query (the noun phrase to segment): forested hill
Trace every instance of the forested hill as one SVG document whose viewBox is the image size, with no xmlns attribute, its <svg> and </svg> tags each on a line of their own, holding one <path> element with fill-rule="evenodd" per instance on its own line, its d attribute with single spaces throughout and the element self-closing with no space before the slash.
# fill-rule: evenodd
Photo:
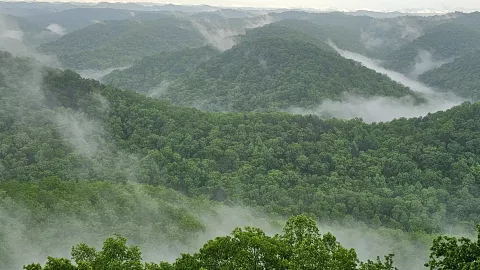
<svg viewBox="0 0 480 270">
<path fill-rule="evenodd" d="M 359 42 L 360 32 L 355 29 L 347 28 L 343 26 L 332 25 L 319 25 L 307 20 L 289 19 L 287 20 L 278 21 L 255 29 L 248 29 L 245 34 L 240 37 L 240 40 L 252 40 L 260 38 L 273 37 L 286 39 L 293 38 L 313 42 L 320 46 L 326 50 L 333 50 L 328 44 L 329 39 L 343 49 L 346 50 L 358 52 L 365 52 L 364 46 Z"/>
<path fill-rule="evenodd" d="M 392 81 L 386 76 L 364 67 L 359 63 L 345 59 L 335 52 L 323 48 L 313 43 L 291 38 L 262 38 L 244 42 L 198 66 L 194 72 L 185 78 L 176 82 L 169 87 L 164 97 L 174 103 L 183 105 L 196 106 L 209 110 L 256 111 L 286 109 L 292 106 L 303 107 L 310 107 L 318 105 L 325 99 L 340 100 L 347 94 L 363 97 L 382 96 L 392 97 L 417 96 L 412 90 Z"/>
<path fill-rule="evenodd" d="M 110 21 L 94 24 L 68 34 L 53 42 L 44 44 L 40 48 L 41 52 L 56 54 L 61 62 L 68 68 L 83 69 L 95 68 L 99 69 L 113 67 L 119 67 L 129 65 L 135 61 L 140 59 L 144 56 L 156 54 L 162 51 L 191 47 L 197 47 L 205 44 L 205 38 L 192 26 L 191 22 L 168 16 L 154 20 L 138 20 Z"/>
<path fill-rule="evenodd" d="M 418 79 L 429 85 L 437 87 L 440 89 L 447 89 L 459 95 L 460 96 L 474 100 L 480 100 L 480 49 L 472 53 L 467 54 L 454 60 L 453 62 L 445 64 L 438 68 L 421 75 Z"/>
<path fill-rule="evenodd" d="M 209 46 L 205 46 L 197 48 L 187 48 L 182 50 L 162 52 L 153 56 L 145 57 L 136 63 L 131 67 L 124 70 L 116 70 L 102 78 L 102 82 L 124 89 L 130 89 L 145 93 L 149 95 L 156 96 L 161 95 L 172 82 L 177 79 L 194 71 L 197 66 L 214 56 L 220 54 L 218 50 Z"/>
<path fill-rule="evenodd" d="M 6 54 L 2 60 L 1 139 L 1 165 L 2 179 L 31 181 L 54 176 L 66 181 L 87 180 L 122 182 L 133 179 L 141 183 L 170 187 L 190 196 L 203 195 L 218 201 L 237 202 L 260 207 L 266 211 L 287 215 L 303 212 L 312 213 L 321 221 L 357 220 L 374 227 L 383 226 L 411 231 L 433 232 L 447 224 L 470 227 L 480 219 L 477 214 L 478 196 L 480 126 L 477 120 L 480 113 L 480 104 L 465 104 L 445 112 L 434 113 L 422 118 L 401 119 L 386 123 L 369 125 L 357 120 L 322 120 L 316 117 L 292 115 L 281 113 L 211 113 L 175 106 L 131 92 L 104 86 L 95 81 L 82 79 L 71 71 L 46 70 L 43 82 L 44 102 L 28 83 L 35 77 L 23 60 L 10 57 Z"/>
<path fill-rule="evenodd" d="M 386 62 L 385 67 L 389 69 L 393 69 L 404 73 L 408 73 L 412 71 L 416 62 L 418 62 L 419 53 L 423 50 L 431 53 L 433 57 L 433 61 L 448 61 L 456 57 L 471 53 L 480 48 L 480 31 L 478 28 L 480 25 L 465 24 L 455 21 L 448 23 L 442 24 L 431 28 L 419 38 L 407 44 L 385 57 Z"/>
</svg>

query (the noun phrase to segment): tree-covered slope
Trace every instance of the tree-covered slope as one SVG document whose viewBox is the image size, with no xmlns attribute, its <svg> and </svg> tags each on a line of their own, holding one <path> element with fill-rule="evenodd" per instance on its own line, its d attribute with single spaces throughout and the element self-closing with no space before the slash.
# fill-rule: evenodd
<svg viewBox="0 0 480 270">
<path fill-rule="evenodd" d="M 287 20 L 291 19 L 296 20 L 306 20 L 318 25 L 322 26 L 339 26 L 351 29 L 356 29 L 359 31 L 364 27 L 368 25 L 373 19 L 372 17 L 364 16 L 353 16 L 340 12 L 314 13 L 307 12 L 301 11 L 287 11 L 280 13 L 271 15 L 280 20 Z"/>
<path fill-rule="evenodd" d="M 397 70 L 404 73 L 410 73 L 413 69 L 421 51 L 426 51 L 432 54 L 433 61 L 441 61 L 450 60 L 456 57 L 468 54 L 480 48 L 480 31 L 477 25 L 465 24 L 454 21 L 430 28 L 425 34 L 410 43 L 405 45 L 385 58 L 385 67 L 391 69 Z"/>
<path fill-rule="evenodd" d="M 421 75 L 419 79 L 426 84 L 443 89 L 449 90 L 465 98 L 476 100 L 480 100 L 480 49 L 472 53 L 467 54 L 454 60 L 453 62 L 445 64 L 438 68 Z"/>
<path fill-rule="evenodd" d="M 190 241 L 206 230 L 206 224 L 197 213 L 211 213 L 215 217 L 212 206 L 206 202 L 198 199 L 189 199 L 169 189 L 135 184 L 115 184 L 104 181 L 100 182 L 80 181 L 63 181 L 55 177 L 47 177 L 42 180 L 29 183 L 2 179 L 0 183 L 0 248 L 0 269 L 21 269 L 22 264 L 29 262 L 28 257 L 44 257 L 48 255 L 68 255 L 63 248 L 68 248 L 80 241 L 87 241 L 96 245 L 100 244 L 101 239 L 116 233 L 124 235 L 150 252 L 160 254 L 166 250 L 178 250 L 178 246 L 192 245 Z"/>
<path fill-rule="evenodd" d="M 269 24 L 263 27 L 248 30 L 241 40 L 250 40 L 269 37 L 279 37 L 284 39 L 293 38 L 313 42 L 327 50 L 334 50 L 328 45 L 328 41 L 332 41 L 339 47 L 342 49 L 361 53 L 366 51 L 365 49 L 359 41 L 360 32 L 356 30 L 336 25 L 331 26 L 327 25 L 324 26 L 316 24 L 308 20 L 301 20 L 287 19 Z"/>
<path fill-rule="evenodd" d="M 406 46 L 430 31 L 433 28 L 441 24 L 452 21 L 454 16 L 450 14 L 445 15 L 429 16 L 425 17 L 421 16 L 401 16 L 392 18 L 374 19 L 365 27 L 361 29 L 360 38 L 361 44 L 363 44 L 369 56 L 376 59 L 383 59 L 394 53 L 404 46 Z"/>
<path fill-rule="evenodd" d="M 50 177 L 57 177 L 66 181 L 78 181 L 82 180 L 124 182 L 132 179 L 141 183 L 170 187 L 190 196 L 200 195 L 228 203 L 240 203 L 261 208 L 265 211 L 288 215 L 305 212 L 314 214 L 318 220 L 344 222 L 356 220 L 374 227 L 383 226 L 411 231 L 437 231 L 445 225 L 470 226 L 480 220 L 477 210 L 480 201 L 477 183 L 479 178 L 478 157 L 480 104 L 465 104 L 445 112 L 435 113 L 422 118 L 401 119 L 386 123 L 368 125 L 360 121 L 324 120 L 311 116 L 300 116 L 281 113 L 212 113 L 179 107 L 135 93 L 104 86 L 92 80 L 85 80 L 70 71 L 45 71 L 41 89 L 32 87 L 33 80 L 39 77 L 23 60 L 4 55 L 1 66 L 17 72 L 2 70 L 1 84 L 0 159 L 2 179 L 29 181 Z M 37 95 L 43 91 L 43 99 Z"/>
<path fill-rule="evenodd" d="M 284 39 L 276 38 L 262 38 L 244 42 L 202 64 L 191 74 L 184 79 L 178 81 L 168 88 L 164 98 L 178 104 L 201 107 L 210 110 L 258 111 L 286 109 L 292 106 L 307 107 L 318 105 L 325 99 L 341 100 L 345 95 L 355 95 L 363 97 L 380 96 L 402 97 L 410 95 L 415 97 L 415 93 L 408 88 L 392 81 L 387 77 L 364 67 L 359 63 L 345 59 L 331 50 L 326 50 L 314 43 L 290 38 Z"/>
<path fill-rule="evenodd" d="M 221 53 L 218 50 L 209 46 L 205 46 L 197 48 L 188 48 L 177 51 L 168 51 L 152 56 L 148 56 L 143 58 L 132 66 L 124 70 L 116 70 L 102 78 L 102 82 L 124 89 L 129 89 L 155 96 L 162 94 L 166 89 L 170 83 L 184 75 L 189 74 L 194 71 L 197 66 L 214 56 Z"/>
<path fill-rule="evenodd" d="M 45 44 L 40 47 L 41 51 L 47 53 L 56 54 L 61 62 L 67 67 L 72 68 L 83 69 L 117 67 L 128 65 L 145 56 L 156 54 L 163 51 L 188 47 L 197 47 L 205 44 L 205 39 L 192 25 L 189 21 L 178 19 L 171 17 L 167 17 L 154 20 L 137 21 L 133 20 L 115 21 L 109 21 L 95 24 L 73 32 L 66 35 L 54 42 Z"/>
</svg>

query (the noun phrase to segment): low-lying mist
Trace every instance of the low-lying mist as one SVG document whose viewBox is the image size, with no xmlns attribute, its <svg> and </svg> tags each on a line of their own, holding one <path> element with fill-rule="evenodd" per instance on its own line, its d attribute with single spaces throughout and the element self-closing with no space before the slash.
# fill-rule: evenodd
<svg viewBox="0 0 480 270">
<path fill-rule="evenodd" d="M 194 28 L 198 30 L 205 39 L 208 44 L 213 46 L 219 50 L 224 51 L 230 49 L 238 43 L 237 36 L 239 35 L 243 35 L 247 29 L 251 29 L 261 27 L 274 22 L 276 20 L 268 14 L 263 16 L 253 17 L 249 17 L 245 18 L 242 26 L 232 27 L 228 22 L 228 18 L 225 17 L 223 22 L 213 22 L 209 20 L 202 20 L 204 21 L 190 19 Z"/>
<path fill-rule="evenodd" d="M 123 67 L 114 68 L 102 69 L 90 69 L 76 70 L 76 72 L 82 76 L 84 78 L 92 79 L 100 81 L 102 81 L 102 78 L 107 75 L 111 73 L 115 70 L 124 70 L 132 66 L 125 66 Z"/>
<path fill-rule="evenodd" d="M 127 223 L 111 226 L 102 224 L 100 219 L 83 220 L 76 218 L 66 220 L 61 217 L 51 215 L 47 216 L 48 222 L 37 227 L 33 232 L 28 232 L 26 222 L 31 214 L 19 206 L 12 208 L 4 208 L 0 206 L 0 214 L 2 218 L 3 232 L 7 236 L 3 248 L 11 251 L 13 256 L 15 269 L 20 269 L 23 265 L 34 262 L 44 263 L 47 255 L 57 257 L 70 257 L 71 247 L 82 242 L 100 249 L 103 240 L 117 233 L 127 236 L 129 243 L 140 246 L 144 261 L 152 262 L 167 261 L 172 262 L 183 253 L 194 253 L 209 240 L 219 236 L 230 234 L 234 228 L 248 226 L 261 228 L 269 235 L 280 233 L 285 220 L 269 217 L 256 210 L 244 207 L 215 206 L 201 211 L 183 208 L 184 215 L 192 215 L 201 224 L 204 229 L 192 235 L 191 232 L 175 230 L 176 224 L 170 223 L 168 231 L 155 231 L 157 224 L 146 222 L 140 225 L 133 226 Z M 391 253 L 395 253 L 395 264 L 399 269 L 417 270 L 424 269 L 423 265 L 427 260 L 432 237 L 417 239 L 403 232 L 384 229 L 370 229 L 361 224 L 352 224 L 348 226 L 336 226 L 319 224 L 320 232 L 324 234 L 330 231 L 344 247 L 355 249 L 361 260 L 373 259 Z M 136 196 L 139 205 L 139 211 L 143 211 L 153 219 L 161 219 L 166 213 L 159 209 L 158 201 L 154 200 L 138 189 Z M 109 214 L 108 219 L 126 219 L 113 212 L 108 213 L 107 208 L 103 214 Z M 171 237 L 183 234 L 189 236 L 188 243 Z M 131 194 L 126 194 L 127 198 L 131 198 Z M 108 204 L 102 207 L 109 208 Z M 16 209 L 15 213 L 9 211 Z"/>
<path fill-rule="evenodd" d="M 416 78 L 424 73 L 437 68 L 451 61 L 452 60 L 444 60 L 440 61 L 435 59 L 434 58 L 430 52 L 426 50 L 420 50 L 417 57 L 415 61 L 415 64 L 412 71 L 410 72 L 410 76 Z"/>
<path fill-rule="evenodd" d="M 18 56 L 35 58 L 38 61 L 47 66 L 60 67 L 59 61 L 55 57 L 48 55 L 42 54 L 37 52 L 36 49 L 29 45 L 25 43 L 26 36 L 17 22 L 9 17 L 4 15 L 0 14 L 0 50 L 7 51 L 12 54 Z M 57 35 L 46 28 L 45 31 L 36 34 L 34 38 L 41 40 L 49 38 L 52 34 Z"/>
<path fill-rule="evenodd" d="M 342 101 L 326 100 L 316 108 L 311 109 L 299 108 L 289 108 L 287 111 L 298 114 L 309 114 L 318 115 L 322 117 L 332 117 L 348 119 L 357 118 L 361 118 L 366 122 L 372 122 L 389 121 L 396 118 L 425 116 L 429 113 L 445 110 L 467 101 L 451 93 L 442 91 L 438 91 L 412 78 L 401 73 L 386 69 L 380 66 L 381 61 L 370 58 L 360 54 L 342 50 L 337 47 L 330 40 L 329 45 L 345 58 L 357 61 L 361 63 L 366 67 L 387 76 L 391 79 L 408 87 L 420 94 L 426 99 L 426 103 L 420 104 L 416 104 L 412 98 L 406 97 L 400 99 L 385 97 L 364 98 L 356 96 L 345 96 Z"/>
</svg>

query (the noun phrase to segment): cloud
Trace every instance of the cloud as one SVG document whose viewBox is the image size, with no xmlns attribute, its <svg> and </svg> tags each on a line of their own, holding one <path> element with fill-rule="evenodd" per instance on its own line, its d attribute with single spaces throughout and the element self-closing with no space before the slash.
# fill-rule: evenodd
<svg viewBox="0 0 480 270">
<path fill-rule="evenodd" d="M 162 82 L 155 87 L 148 90 L 147 96 L 155 98 L 158 98 L 165 94 L 171 84 L 172 83 L 166 80 L 163 80 Z"/>
<path fill-rule="evenodd" d="M 76 72 L 82 76 L 84 78 L 93 79 L 101 81 L 103 77 L 109 74 L 115 70 L 124 70 L 132 66 L 129 66 L 131 65 L 127 66 L 115 68 L 101 69 L 92 69 L 76 70 Z"/>
<path fill-rule="evenodd" d="M 240 28 L 236 27 L 235 28 L 228 25 L 228 19 L 225 17 L 225 21 L 220 23 L 216 22 L 212 22 L 208 20 L 198 21 L 192 19 L 191 21 L 194 28 L 198 30 L 208 43 L 216 48 L 221 51 L 224 51 L 229 49 L 236 45 L 238 41 L 237 38 L 238 35 L 243 35 L 247 29 L 257 28 L 274 22 L 274 18 L 267 14 L 267 15 L 245 18 L 244 23 Z"/>
<path fill-rule="evenodd" d="M 451 61 L 450 60 L 438 61 L 434 60 L 430 52 L 426 50 L 419 50 L 418 56 L 415 60 L 415 64 L 412 71 L 410 72 L 410 76 L 415 77 L 417 77 L 422 74 L 428 71 L 438 68 L 444 64 L 445 64 Z"/>
<path fill-rule="evenodd" d="M 10 17 L 0 14 L 0 50 L 7 51 L 17 56 L 29 57 L 34 58 L 38 61 L 47 66 L 60 67 L 59 61 L 56 57 L 39 53 L 33 48 L 28 46 L 24 43 L 25 33 L 22 31 L 17 22 Z M 39 35 L 43 33 L 38 33 Z"/>
<path fill-rule="evenodd" d="M 51 24 L 47 27 L 46 28 L 56 34 L 61 36 L 65 35 L 66 31 L 63 27 L 57 24 Z"/>
<path fill-rule="evenodd" d="M 326 118 L 333 118 L 331 117 L 346 119 L 360 118 L 367 123 L 378 122 L 384 122 L 403 117 L 408 118 L 424 116 L 431 112 L 446 110 L 461 103 L 458 99 L 451 99 L 448 95 L 443 98 L 439 95 L 437 96 L 427 99 L 427 104 L 415 105 L 414 100 L 408 97 L 393 99 L 395 98 L 383 97 L 364 98 L 357 96 L 345 96 L 342 101 L 337 101 L 327 100 L 315 108 L 311 109 L 299 108 L 289 108 L 287 111 L 291 113 L 307 115 L 311 114 Z"/>
</svg>

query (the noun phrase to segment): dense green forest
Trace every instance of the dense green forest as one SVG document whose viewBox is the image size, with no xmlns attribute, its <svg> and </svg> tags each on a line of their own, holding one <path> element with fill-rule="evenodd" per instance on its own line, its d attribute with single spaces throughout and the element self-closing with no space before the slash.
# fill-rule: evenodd
<svg viewBox="0 0 480 270">
<path fill-rule="evenodd" d="M 270 37 L 280 37 L 286 39 L 290 38 L 300 39 L 305 41 L 309 41 L 316 44 L 326 50 L 334 50 L 326 43 L 330 40 L 343 49 L 361 53 L 365 53 L 365 47 L 358 41 L 360 37 L 360 32 L 355 29 L 348 28 L 340 25 L 319 25 L 307 20 L 293 19 L 285 19 L 257 28 L 247 30 L 245 34 L 240 37 L 241 41 Z"/>
<path fill-rule="evenodd" d="M 138 182 L 169 187 L 191 196 L 203 195 L 222 202 L 241 202 L 247 205 L 260 206 L 264 211 L 288 215 L 305 212 L 312 213 L 320 220 L 356 220 L 372 226 L 383 226 L 411 231 L 436 232 L 445 224 L 469 227 L 480 220 L 476 213 L 478 170 L 477 147 L 479 132 L 475 120 L 480 108 L 478 104 L 465 104 L 446 112 L 440 112 L 420 118 L 396 120 L 388 123 L 368 125 L 358 120 L 324 120 L 311 116 L 299 116 L 280 113 L 209 113 L 187 108 L 177 107 L 130 92 L 104 86 L 95 81 L 82 79 L 75 72 L 46 71 L 42 89 L 45 93 L 45 104 L 38 104 L 38 98 L 6 87 L 10 96 L 3 97 L 1 163 L 3 178 L 24 181 L 54 176 L 70 181 L 93 180 L 127 181 L 126 176 L 134 177 Z M 28 73 L 22 71 L 17 77 L 5 76 L 21 82 Z M 5 57 L 2 61 L 21 63 L 26 60 Z M 23 114 L 23 122 L 17 120 L 17 114 Z M 13 105 L 28 101 L 29 95 L 31 104 Z M 53 111 L 41 109 L 47 104 Z M 130 166 L 140 166 L 139 170 L 132 170 Z M 17 64 L 20 71 L 26 67 Z"/>
<path fill-rule="evenodd" d="M 192 49 L 188 48 L 181 50 L 163 52 L 153 56 L 145 57 L 129 68 L 124 70 L 116 70 L 102 78 L 102 82 L 121 88 L 134 90 L 152 95 L 156 95 L 155 90 L 161 90 L 163 84 L 164 91 L 157 91 L 159 95 L 166 90 L 168 84 L 178 79 L 183 75 L 193 72 L 197 66 L 214 56 L 220 53 L 218 50 L 208 46 L 201 47 Z"/>
<path fill-rule="evenodd" d="M 442 89 L 451 91 L 463 97 L 472 99 L 476 101 L 480 99 L 480 49 L 472 53 L 467 54 L 454 60 L 453 62 L 445 64 L 438 68 L 421 75 L 418 79 L 429 85 Z"/>
<path fill-rule="evenodd" d="M 314 43 L 292 38 L 252 38 L 230 49 L 199 64 L 198 56 L 193 56 L 189 53 L 180 52 L 187 68 L 192 65 L 197 64 L 191 73 L 180 77 L 162 90 L 164 93 L 161 97 L 177 104 L 187 105 L 209 110 L 244 111 L 270 111 L 286 109 L 292 106 L 305 107 L 317 106 L 325 99 L 340 100 L 347 94 L 363 97 L 381 96 L 394 97 L 410 96 L 422 103 L 422 98 L 408 88 L 392 81 L 387 77 L 364 67 L 360 63 L 342 58 L 339 54 L 330 50 L 326 50 Z M 146 58 L 135 67 L 113 73 L 105 78 L 106 82 L 112 83 L 116 86 L 139 91 L 153 91 L 175 77 L 162 75 L 162 70 L 169 67 L 169 59 L 178 59 L 177 53 L 171 54 L 166 53 L 160 58 Z M 149 84 L 150 90 L 145 90 L 145 83 Z"/>
<path fill-rule="evenodd" d="M 350 120 L 284 113 L 293 107 L 315 108 L 327 100 L 346 104 L 353 99 L 406 101 L 418 107 L 435 102 L 428 94 L 419 93 L 336 52 L 330 41 L 341 49 L 379 58 L 383 66 L 407 73 L 417 64 L 420 50 L 429 51 L 433 61 L 452 61 L 419 77 L 421 81 L 442 91 L 477 100 L 480 13 L 458 13 L 427 17 L 412 16 L 382 19 L 339 13 L 314 13 L 295 11 L 215 10 L 205 6 L 189 7 L 166 5 L 153 12 L 140 5 L 103 3 L 92 9 L 58 4 L 51 12 L 22 10 L 26 17 L 0 16 L 0 48 L 12 49 L 12 53 L 0 51 L 0 244 L 0 269 L 18 269 L 31 262 L 27 269 L 275 269 L 360 269 L 365 270 L 422 269 L 469 269 L 478 269 L 479 244 L 471 240 L 438 235 L 472 235 L 480 219 L 478 208 L 480 201 L 480 103 L 468 103 L 420 117 L 368 124 L 358 118 Z M 75 71 L 43 66 L 47 59 L 55 63 L 55 55 L 65 68 L 80 69 L 123 67 L 102 78 L 102 82 L 82 78 Z M 55 23 L 68 34 L 62 35 L 45 28 Z M 381 105 L 378 114 L 388 113 L 390 108 Z M 72 249 L 71 261 L 66 248 L 80 243 Z M 35 58 L 16 57 L 27 54 Z"/>
</svg>

